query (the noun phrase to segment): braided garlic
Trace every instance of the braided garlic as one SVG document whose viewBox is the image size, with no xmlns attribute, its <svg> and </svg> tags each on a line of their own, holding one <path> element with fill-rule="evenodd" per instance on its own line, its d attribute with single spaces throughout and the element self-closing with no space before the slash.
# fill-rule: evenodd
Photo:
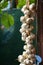
<svg viewBox="0 0 43 65">
<path fill-rule="evenodd" d="M 36 51 L 34 47 L 32 44 L 33 43 L 33 40 L 35 38 L 35 34 L 32 33 L 31 31 L 34 29 L 34 26 L 32 26 L 32 24 L 30 24 L 34 22 L 34 16 L 35 16 L 35 4 L 33 3 L 29 5 L 29 2 L 27 2 L 28 3 L 28 5 L 27 4 L 23 6 L 23 8 L 21 10 L 24 13 L 24 16 L 21 16 L 20 20 L 22 22 L 21 29 L 20 29 L 20 32 L 22 34 L 22 37 L 21 37 L 23 41 L 25 41 L 25 44 L 23 48 L 26 51 L 23 51 L 23 54 L 18 56 L 18 60 L 20 62 L 20 65 L 36 65 L 35 61 L 36 62 L 36 58 L 35 58 Z M 28 0 L 27 0 L 28 1 Z"/>
</svg>

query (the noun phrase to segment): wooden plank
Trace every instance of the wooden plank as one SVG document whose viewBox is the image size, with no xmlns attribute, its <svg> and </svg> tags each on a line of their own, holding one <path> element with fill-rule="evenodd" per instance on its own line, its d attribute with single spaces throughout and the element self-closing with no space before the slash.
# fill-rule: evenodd
<svg viewBox="0 0 43 65">
<path fill-rule="evenodd" d="M 42 58 L 43 61 L 43 0 L 38 0 L 38 8 L 37 12 L 38 18 L 38 50 L 39 54 Z"/>
</svg>

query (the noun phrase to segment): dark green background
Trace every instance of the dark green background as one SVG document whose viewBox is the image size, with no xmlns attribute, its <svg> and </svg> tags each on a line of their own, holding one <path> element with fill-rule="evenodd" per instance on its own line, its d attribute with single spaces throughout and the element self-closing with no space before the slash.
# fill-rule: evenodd
<svg viewBox="0 0 43 65">
<path fill-rule="evenodd" d="M 21 39 L 21 35 L 19 31 L 21 24 L 20 20 L 20 16 L 24 15 L 23 14 L 20 10 L 21 9 L 14 9 L 7 11 L 7 12 L 13 15 L 15 20 L 14 26 L 12 27 L 13 28 L 8 31 L 5 30 L 5 32 L 2 30 L 0 30 L 0 65 L 19 65 L 18 61 L 16 60 L 18 56 L 18 55 L 22 54 L 23 50 L 23 47 L 24 43 Z M 33 24 L 35 26 L 35 30 L 34 28 L 33 33 L 36 33 L 36 19 Z M 34 43 L 33 43 L 36 48 L 37 51 L 37 44 L 35 39 Z M 11 30 L 14 29 L 14 31 L 12 32 L 9 31 Z"/>
</svg>

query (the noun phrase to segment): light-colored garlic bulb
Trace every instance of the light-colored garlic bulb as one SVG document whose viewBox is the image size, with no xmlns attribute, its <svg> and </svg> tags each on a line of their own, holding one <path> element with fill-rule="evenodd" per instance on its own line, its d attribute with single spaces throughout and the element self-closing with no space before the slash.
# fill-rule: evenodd
<svg viewBox="0 0 43 65">
<path fill-rule="evenodd" d="M 24 60 L 25 65 L 26 64 L 29 64 L 30 62 L 28 59 L 28 58 Z"/>
<path fill-rule="evenodd" d="M 30 26 L 25 23 L 24 22 L 21 26 L 21 28 L 28 29 L 29 27 Z"/>
<path fill-rule="evenodd" d="M 33 3 L 29 5 L 29 10 L 33 12 L 35 12 L 35 3 Z"/>
<path fill-rule="evenodd" d="M 24 30 L 26 29 L 22 28 L 19 30 L 21 34 L 22 33 L 26 31 Z"/>
<path fill-rule="evenodd" d="M 19 55 L 18 57 L 18 61 L 21 62 L 23 62 L 24 58 L 23 55 Z"/>
<path fill-rule="evenodd" d="M 30 11 L 29 10 L 25 10 L 24 13 L 26 15 L 30 15 Z"/>
<path fill-rule="evenodd" d="M 25 21 L 25 17 L 23 15 L 21 18 L 20 16 L 20 21 L 24 23 Z"/>
<path fill-rule="evenodd" d="M 29 39 L 31 38 L 26 37 L 26 43 L 28 44 L 33 43 L 33 40 Z"/>
<path fill-rule="evenodd" d="M 24 11 L 27 10 L 27 6 L 25 5 L 24 5 L 21 10 L 24 14 Z"/>
</svg>

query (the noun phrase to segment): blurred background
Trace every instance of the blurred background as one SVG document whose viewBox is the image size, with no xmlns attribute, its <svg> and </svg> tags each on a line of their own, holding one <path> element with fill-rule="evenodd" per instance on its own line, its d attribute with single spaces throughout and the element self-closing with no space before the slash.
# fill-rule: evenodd
<svg viewBox="0 0 43 65">
<path fill-rule="evenodd" d="M 4 15 L 5 17 L 4 18 L 2 17 L 2 20 L 3 22 L 1 23 L 1 14 L 0 14 L 0 26 L 1 28 L 0 28 L 0 65 L 19 65 L 19 62 L 16 60 L 18 56 L 18 55 L 22 54 L 23 51 L 23 45 L 24 45 L 24 42 L 21 40 L 21 35 L 20 33 L 19 30 L 21 26 L 20 18 L 21 16 L 25 15 L 21 12 L 21 8 L 23 7 L 23 5 L 25 5 L 26 4 L 26 0 L 7 0 L 8 1 L 8 3 L 4 3 L 4 5 L 3 6 L 5 6 L 7 4 L 7 6 L 2 9 L 3 13 L 8 13 L 8 14 L 11 14 L 12 16 L 10 16 L 11 18 L 9 18 L 9 20 L 11 23 L 12 24 L 14 18 L 14 25 L 13 25 L 9 27 L 9 23 L 7 23 L 7 17 L 8 17 L 8 15 L 6 16 L 6 15 Z M 35 18 L 35 22 L 32 24 L 35 27 L 35 29 L 33 30 L 33 33 L 35 33 L 35 35 L 37 30 L 36 28 L 37 23 Z M 37 47 L 37 43 L 35 39 L 33 44 L 35 47 L 38 55 L 38 47 Z M 30 0 L 30 3 L 35 3 L 35 0 Z M 4 25 L 1 24 L 3 23 Z M 0 0 L 1 3 L 1 0 Z M 13 18 L 12 17 L 13 16 Z M 4 25 L 6 25 L 4 26 Z M 7 26 L 5 27 L 5 26 Z M 6 22 L 5 21 L 6 21 Z M 11 22 L 12 21 L 12 22 Z M 7 28 L 6 27 L 7 27 Z M 8 27 L 9 27 L 9 28 Z"/>
</svg>

